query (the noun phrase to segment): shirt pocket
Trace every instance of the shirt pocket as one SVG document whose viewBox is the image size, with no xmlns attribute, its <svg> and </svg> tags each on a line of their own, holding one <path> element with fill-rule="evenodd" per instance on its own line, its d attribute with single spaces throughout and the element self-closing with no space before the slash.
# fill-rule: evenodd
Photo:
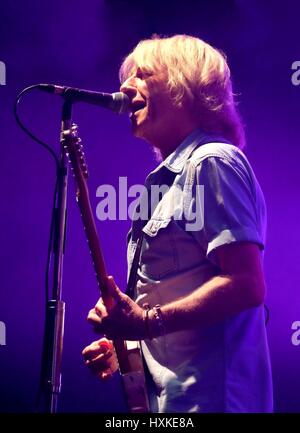
<svg viewBox="0 0 300 433">
<path fill-rule="evenodd" d="M 152 217 L 143 228 L 144 236 L 144 242 L 141 257 L 141 270 L 144 275 L 150 278 L 157 280 L 177 272 L 179 267 L 177 246 L 176 241 L 174 222 L 171 218 L 153 219 Z"/>
</svg>

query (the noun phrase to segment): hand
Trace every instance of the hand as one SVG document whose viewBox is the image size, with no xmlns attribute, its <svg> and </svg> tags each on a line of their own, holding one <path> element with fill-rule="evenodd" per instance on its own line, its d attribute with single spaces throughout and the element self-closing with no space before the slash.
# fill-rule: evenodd
<svg viewBox="0 0 300 433">
<path fill-rule="evenodd" d="M 146 338 L 146 328 L 143 316 L 143 309 L 117 287 L 113 277 L 109 276 L 107 283 L 107 289 L 113 301 L 108 307 L 105 306 L 101 297 L 93 310 L 90 310 L 87 320 L 94 326 L 94 332 L 104 334 L 110 339 L 120 338 L 126 340 L 142 340 Z"/>
<path fill-rule="evenodd" d="M 101 338 L 100 340 L 95 341 L 85 348 L 82 352 L 85 361 L 85 365 L 89 367 L 93 374 L 102 379 L 105 380 L 112 377 L 113 373 L 118 370 L 118 363 L 115 351 L 112 342 L 105 338 Z"/>
</svg>

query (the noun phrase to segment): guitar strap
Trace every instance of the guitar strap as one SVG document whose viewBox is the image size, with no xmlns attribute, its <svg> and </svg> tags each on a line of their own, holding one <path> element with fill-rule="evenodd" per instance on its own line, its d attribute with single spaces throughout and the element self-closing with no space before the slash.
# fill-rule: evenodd
<svg viewBox="0 0 300 433">
<path fill-rule="evenodd" d="M 135 288 L 137 281 L 137 273 L 140 261 L 142 247 L 144 235 L 143 231 L 141 231 L 139 238 L 138 238 L 135 251 L 131 267 L 127 284 L 126 290 L 126 294 L 132 299 L 134 298 L 135 294 Z"/>
<path fill-rule="evenodd" d="M 137 281 L 137 276 L 138 278 L 137 272 L 139 267 L 144 236 L 143 227 L 151 217 L 151 194 L 149 186 L 147 189 L 147 199 L 145 196 L 141 197 L 141 200 L 146 199 L 148 203 L 148 220 L 144 220 L 139 226 L 137 230 L 138 236 L 134 255 L 129 275 L 125 294 L 126 293 L 133 300 L 135 296 L 135 289 Z M 176 174 L 177 173 L 171 173 L 167 169 L 164 175 L 165 184 L 169 186 L 173 184 Z M 159 200 L 159 202 L 162 198 L 162 195 Z M 132 229 L 130 235 L 132 235 Z"/>
</svg>

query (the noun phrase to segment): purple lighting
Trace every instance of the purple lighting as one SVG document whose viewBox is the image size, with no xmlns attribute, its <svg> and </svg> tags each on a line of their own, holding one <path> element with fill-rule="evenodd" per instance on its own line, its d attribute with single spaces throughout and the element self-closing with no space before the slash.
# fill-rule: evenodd
<svg viewBox="0 0 300 433">
<path fill-rule="evenodd" d="M 268 223 L 265 259 L 265 273 L 268 292 L 266 302 L 271 314 L 267 328 L 273 371 L 275 412 L 300 412 L 300 382 L 299 371 L 300 349 L 300 311 L 299 280 L 300 232 L 298 224 L 300 209 L 300 148 L 299 144 L 300 64 L 298 25 L 300 4 L 293 0 L 268 8 L 260 2 L 229 1 L 226 8 L 208 1 L 192 2 L 189 8 L 185 2 L 135 2 L 97 1 L 68 3 L 55 0 L 48 4 L 30 0 L 26 2 L 8 2 L 2 7 L 0 69 L 1 167 L 2 183 L 1 235 L 0 348 L 0 412 L 33 412 L 39 379 L 44 319 L 44 280 L 55 172 L 55 166 L 44 149 L 24 134 L 15 122 L 12 106 L 19 91 L 32 84 L 43 82 L 110 93 L 119 92 L 118 71 L 122 60 L 141 39 L 148 38 L 154 33 L 165 35 L 184 33 L 200 37 L 225 52 L 232 72 L 234 88 L 246 129 L 246 152 L 264 192 L 268 213 Z M 59 412 L 125 412 L 119 378 L 103 383 L 93 377 L 83 363 L 81 352 L 95 337 L 85 318 L 98 298 L 98 289 L 75 197 L 74 183 L 70 176 L 68 196 L 68 216 L 62 292 L 66 308 L 62 379 L 62 391 L 59 401 Z M 72 117 L 79 127 L 79 134 L 84 144 L 89 173 L 89 187 L 92 207 L 105 256 L 108 273 L 112 274 L 121 289 L 126 286 L 126 236 L 131 222 L 129 218 L 101 221 L 95 213 L 100 200 L 96 192 L 100 185 L 112 185 L 117 191 L 120 177 L 126 177 L 128 185 L 143 185 L 145 177 L 156 165 L 152 150 L 144 143 L 131 135 L 128 115 L 120 116 L 108 110 L 86 104 L 75 104 Z M 62 100 L 42 92 L 33 92 L 24 98 L 20 107 L 21 118 L 31 131 L 58 152 Z"/>
</svg>

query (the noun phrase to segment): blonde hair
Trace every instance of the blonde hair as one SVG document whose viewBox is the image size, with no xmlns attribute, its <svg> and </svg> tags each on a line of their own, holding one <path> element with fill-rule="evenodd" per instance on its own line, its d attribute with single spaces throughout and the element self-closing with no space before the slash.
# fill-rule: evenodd
<svg viewBox="0 0 300 433">
<path fill-rule="evenodd" d="M 171 37 L 160 37 L 155 35 L 150 39 L 141 41 L 125 59 L 121 66 L 119 74 L 121 84 L 129 77 L 135 67 L 147 72 L 158 72 L 166 70 L 168 78 L 167 84 L 175 104 L 179 106 L 186 103 L 190 106 L 191 110 L 199 119 L 199 125 L 208 131 L 222 134 L 226 139 L 240 148 L 244 147 L 245 142 L 244 129 L 238 112 L 236 108 L 230 75 L 230 70 L 227 63 L 225 55 L 202 40 L 188 35 L 178 35 Z"/>
</svg>

